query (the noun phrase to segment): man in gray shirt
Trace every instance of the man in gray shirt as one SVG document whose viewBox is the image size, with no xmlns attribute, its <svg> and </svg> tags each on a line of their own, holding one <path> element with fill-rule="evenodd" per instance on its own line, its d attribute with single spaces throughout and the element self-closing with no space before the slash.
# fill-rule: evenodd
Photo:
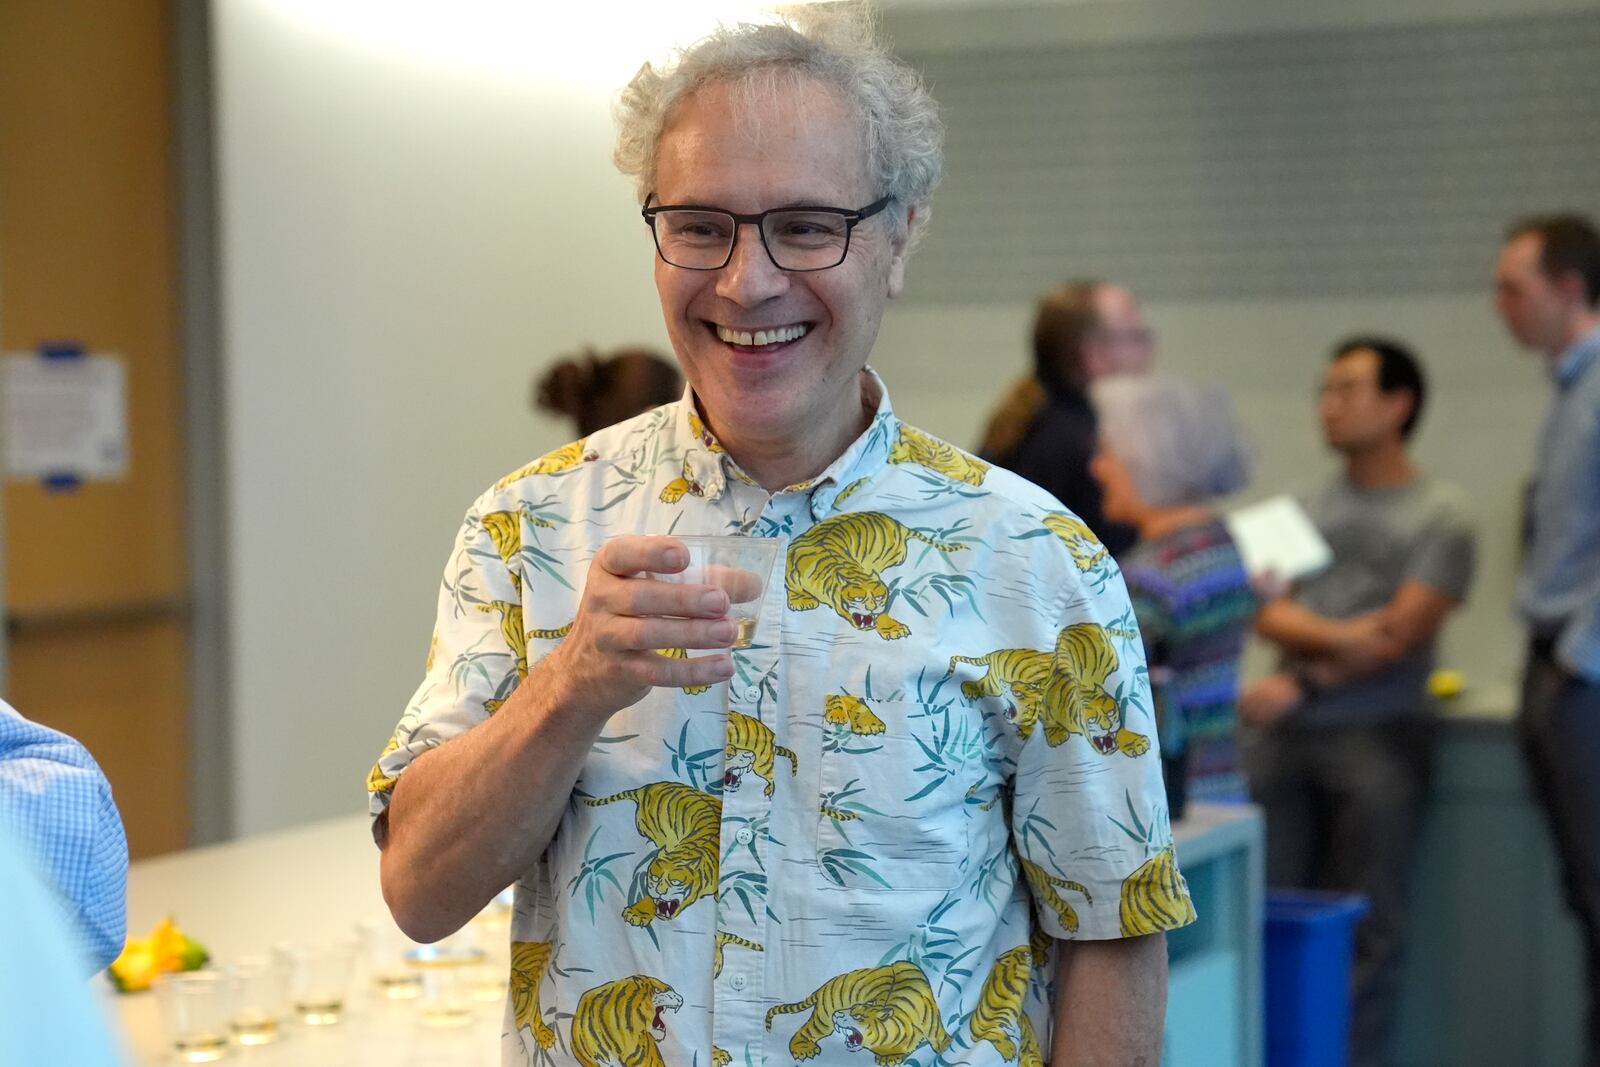
<svg viewBox="0 0 1600 1067">
<path fill-rule="evenodd" d="M 1520 344 L 1545 355 L 1554 390 L 1541 436 L 1531 503 L 1531 532 L 1516 602 L 1531 631 L 1518 726 L 1533 785 L 1554 833 L 1568 901 L 1583 931 L 1588 961 L 1588 1063 L 1600 1064 L 1600 512 L 1600 234 L 1591 220 L 1573 214 L 1530 219 L 1512 226 L 1496 270 L 1496 304 L 1509 331 Z"/>
<path fill-rule="evenodd" d="M 1254 728 L 1243 749 L 1252 795 L 1267 813 L 1268 883 L 1277 886 L 1355 891 L 1367 896 L 1371 906 L 1357 933 L 1350 1062 L 1359 1067 L 1388 1063 L 1404 925 L 1404 891 L 1427 782 L 1432 733 L 1427 681 L 1433 668 L 1435 639 L 1448 614 L 1466 597 L 1473 572 L 1475 544 L 1462 493 L 1417 471 L 1406 448 L 1422 412 L 1426 389 L 1419 362 L 1403 345 L 1381 338 L 1356 338 L 1339 345 L 1325 374 L 1318 409 L 1328 443 L 1345 460 L 1342 474 L 1300 501 L 1333 550 L 1332 566 L 1261 607 L 1256 631 L 1281 649 L 1280 670 L 1245 690 L 1240 716 Z"/>
</svg>

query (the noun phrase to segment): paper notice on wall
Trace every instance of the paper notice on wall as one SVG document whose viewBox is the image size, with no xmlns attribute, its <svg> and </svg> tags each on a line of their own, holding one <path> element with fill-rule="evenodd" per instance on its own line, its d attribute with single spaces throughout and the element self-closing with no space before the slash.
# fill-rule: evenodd
<svg viewBox="0 0 1600 1067">
<path fill-rule="evenodd" d="M 129 451 L 126 369 L 121 356 L 99 354 L 81 355 L 70 358 L 45 358 L 33 353 L 0 356 L 0 455 L 7 477 L 13 480 L 118 480 L 126 477 Z"/>
</svg>

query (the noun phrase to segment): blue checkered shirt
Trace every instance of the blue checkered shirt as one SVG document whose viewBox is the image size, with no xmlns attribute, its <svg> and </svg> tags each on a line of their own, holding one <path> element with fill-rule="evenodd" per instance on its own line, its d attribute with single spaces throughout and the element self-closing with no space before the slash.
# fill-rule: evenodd
<svg viewBox="0 0 1600 1067">
<path fill-rule="evenodd" d="M 127 844 L 121 818 L 112 798 L 109 783 L 88 751 L 71 737 L 27 720 L 0 700 L 0 820 L 7 822 L 14 837 L 38 864 L 48 883 L 59 895 L 80 934 L 85 957 L 97 970 L 109 964 L 122 950 L 126 933 Z"/>
</svg>

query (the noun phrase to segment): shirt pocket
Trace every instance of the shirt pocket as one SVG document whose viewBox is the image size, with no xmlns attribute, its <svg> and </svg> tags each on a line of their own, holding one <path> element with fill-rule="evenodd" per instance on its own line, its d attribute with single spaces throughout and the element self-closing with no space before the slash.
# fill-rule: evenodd
<svg viewBox="0 0 1600 1067">
<path fill-rule="evenodd" d="M 818 765 L 820 792 L 816 855 L 824 878 L 838 886 L 867 892 L 949 890 L 961 884 L 971 864 L 972 826 L 979 807 L 988 801 L 982 790 L 985 764 L 981 745 L 976 747 L 950 729 L 946 716 L 922 703 L 830 696 L 827 700 Z"/>
</svg>

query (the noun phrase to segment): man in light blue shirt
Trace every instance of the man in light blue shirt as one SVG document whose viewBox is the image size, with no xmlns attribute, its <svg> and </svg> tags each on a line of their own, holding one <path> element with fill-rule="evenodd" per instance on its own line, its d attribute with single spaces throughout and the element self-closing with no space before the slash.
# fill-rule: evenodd
<svg viewBox="0 0 1600 1067">
<path fill-rule="evenodd" d="M 128 853 L 123 825 L 106 778 L 89 752 L 73 738 L 26 719 L 0 700 L 0 822 L 39 867 L 79 934 L 83 957 L 94 971 L 106 967 L 118 956 L 125 942 Z"/>
<path fill-rule="evenodd" d="M 83 976 L 82 940 L 63 915 L 38 864 L 4 818 L 0 816 L 0 880 L 5 902 L 0 911 L 0 1065 L 70 1065 L 74 1067 L 117 1067 L 124 1062 L 104 1011 Z M 0 703 L 7 718 L 14 714 Z"/>
<path fill-rule="evenodd" d="M 1533 783 L 1548 816 L 1560 856 L 1568 901 L 1583 929 L 1587 952 L 1589 1001 L 1587 1062 L 1600 1064 L 1600 777 L 1594 773 L 1600 765 L 1600 233 L 1591 220 L 1575 214 L 1528 218 L 1511 228 L 1496 271 L 1496 307 L 1513 337 L 1524 347 L 1544 353 L 1555 388 L 1540 440 L 1531 505 L 1531 536 L 1517 595 L 1518 608 L 1529 624 L 1531 637 L 1519 725 Z"/>
</svg>

